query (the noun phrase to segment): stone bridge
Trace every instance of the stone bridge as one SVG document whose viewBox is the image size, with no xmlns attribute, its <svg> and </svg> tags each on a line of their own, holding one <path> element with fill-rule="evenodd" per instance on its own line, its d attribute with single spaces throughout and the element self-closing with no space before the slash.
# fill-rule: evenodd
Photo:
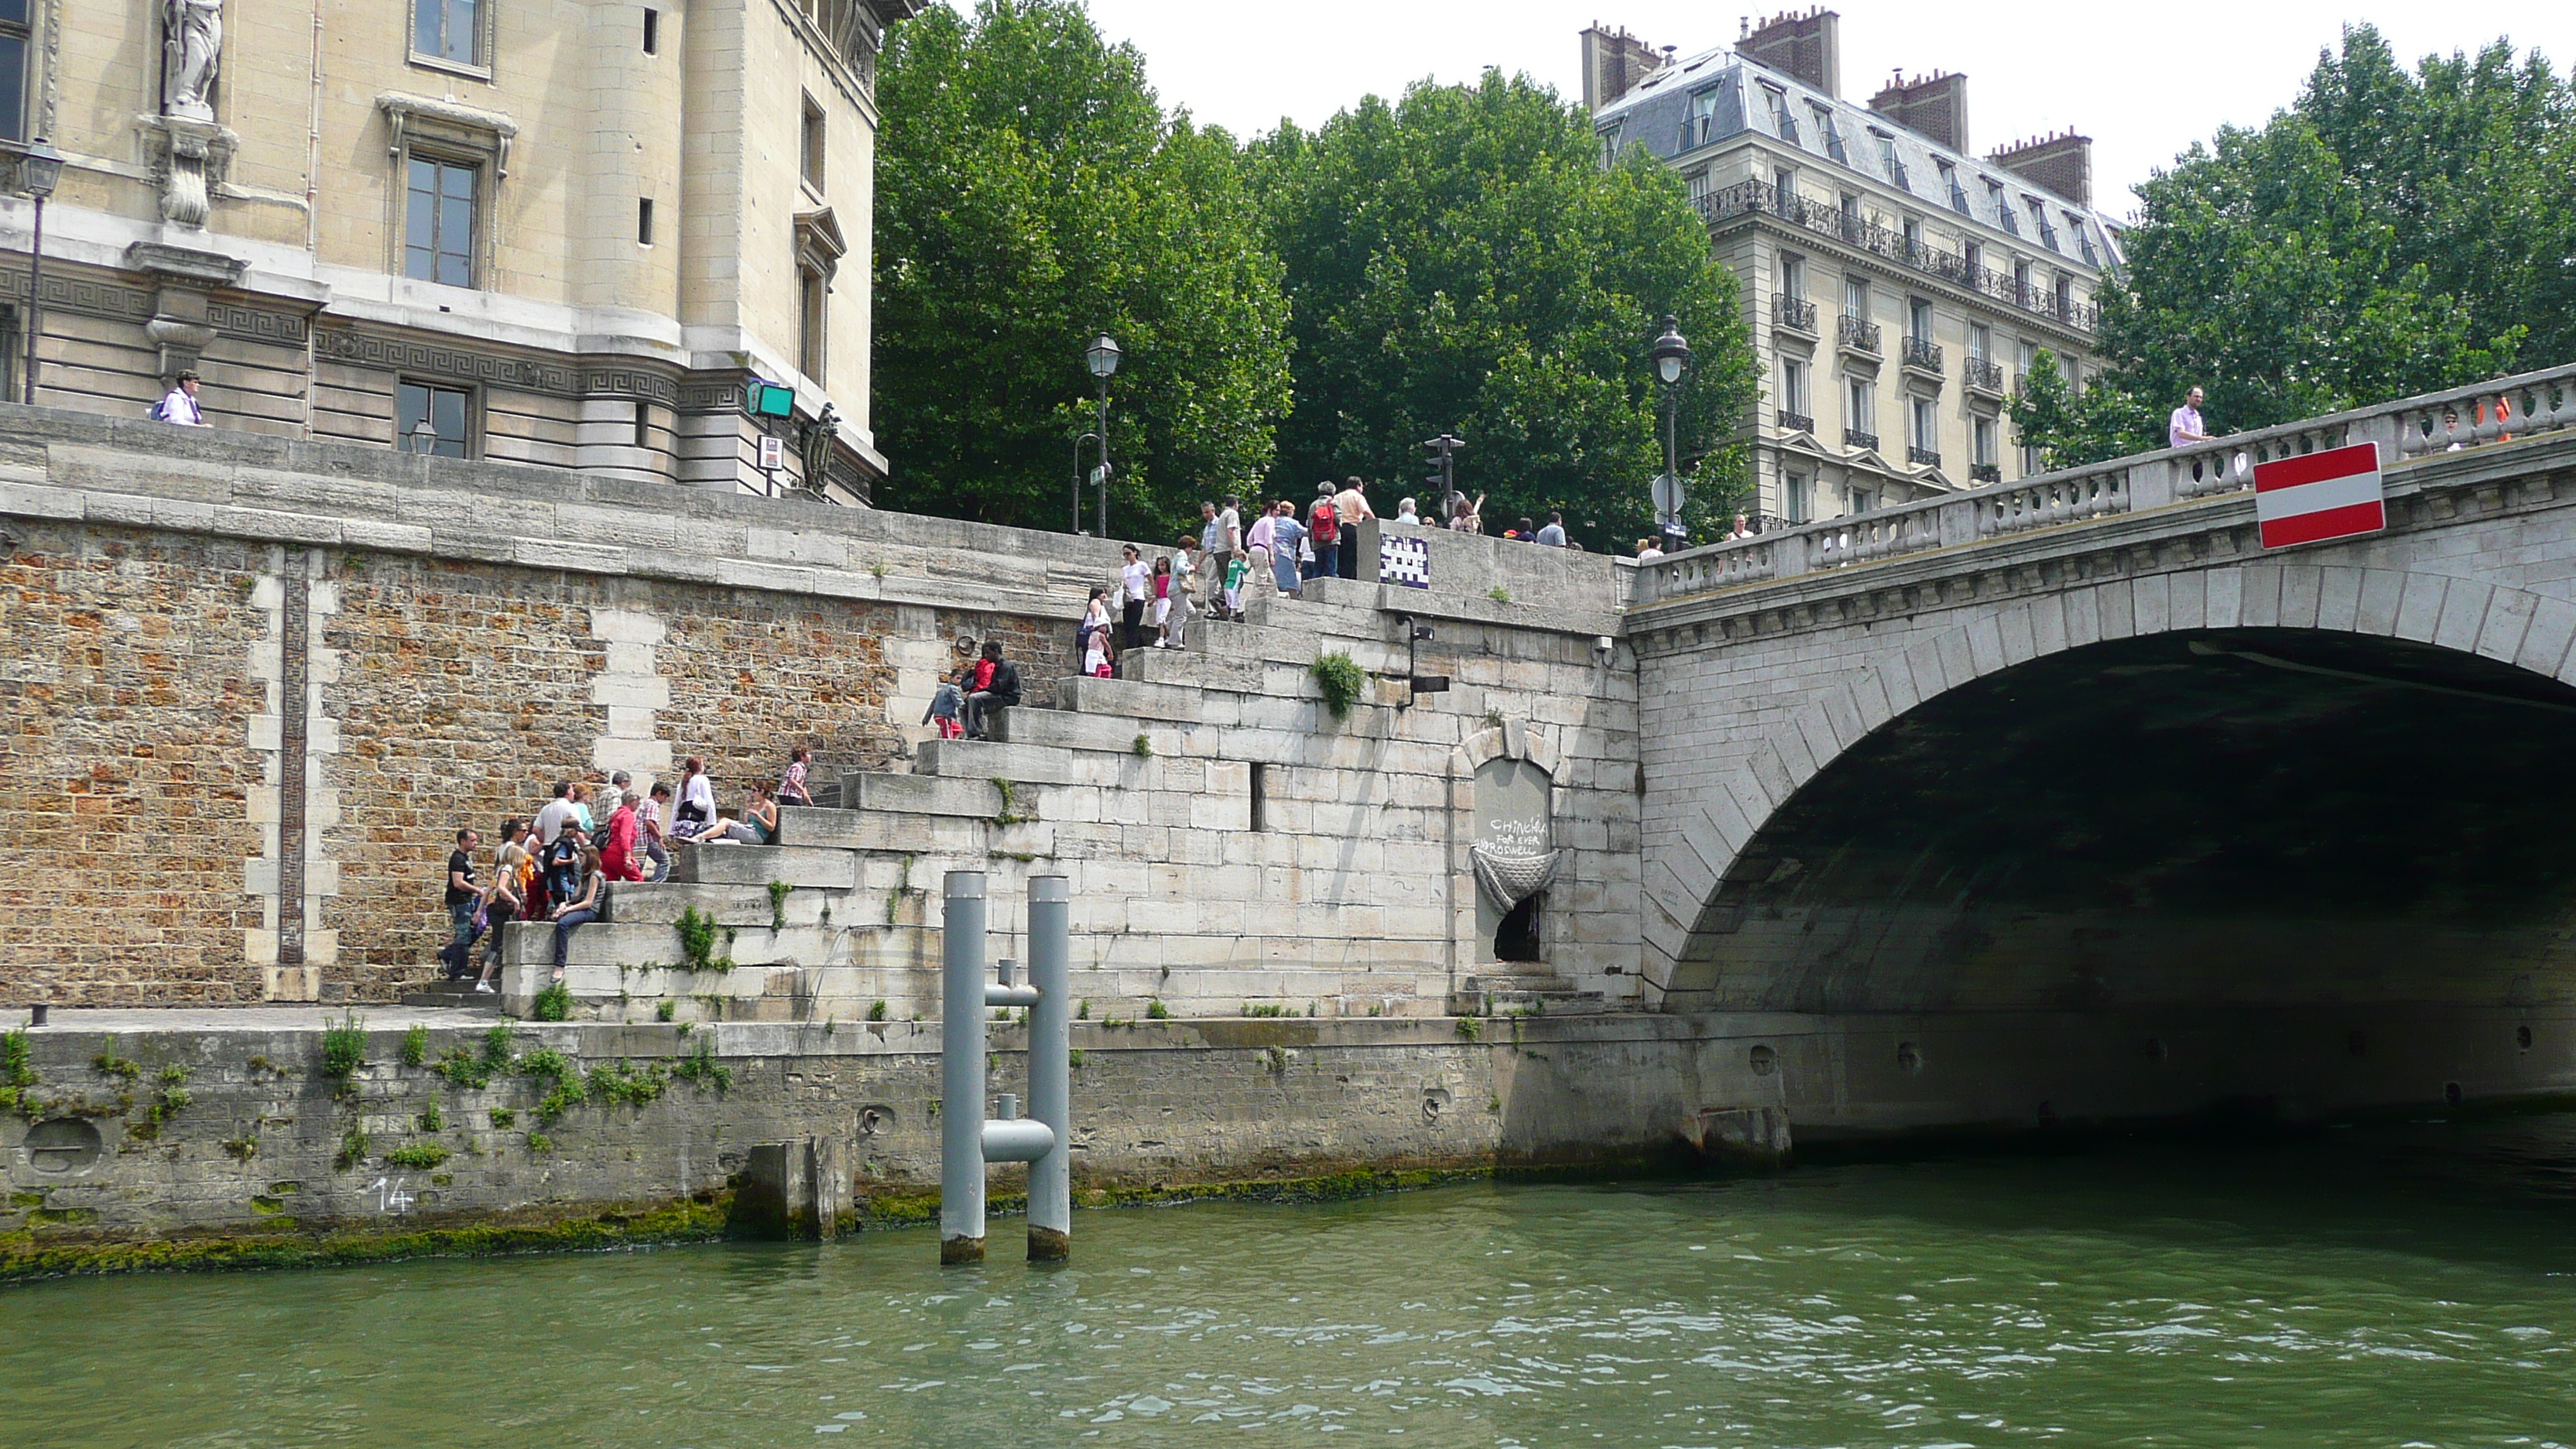
<svg viewBox="0 0 2576 1449">
<path fill-rule="evenodd" d="M 2564 1089 L 2576 992 L 2576 772 L 2576 368 L 2562 368 L 1683 553 L 1638 568 L 1625 625 L 1639 659 L 1644 1004 L 1684 1014 L 1796 1013 L 1887 1038 L 1830 1052 L 1834 1082 L 1796 1095 L 1833 1098 L 1874 1072 L 1927 1123 L 2029 1117 L 2009 1077 L 2033 1083 L 2039 1111 L 2150 1111 L 2229 1094 L 2315 1102 Z M 2259 462 L 2363 441 L 2381 448 L 2389 527 L 2362 539 L 2268 552 L 2259 543 L 2251 472 Z M 1905 1091 L 1946 1032 L 1952 1062 L 2007 1063 L 1961 1094 Z"/>
</svg>

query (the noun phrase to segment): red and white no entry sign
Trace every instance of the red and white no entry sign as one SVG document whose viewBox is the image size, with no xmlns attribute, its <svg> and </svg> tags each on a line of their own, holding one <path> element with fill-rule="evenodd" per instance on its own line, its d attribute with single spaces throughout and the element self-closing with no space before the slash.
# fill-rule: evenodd
<svg viewBox="0 0 2576 1449">
<path fill-rule="evenodd" d="M 2379 450 L 2375 443 L 2365 443 L 2259 464 L 2254 471 L 2261 546 L 2274 549 L 2382 531 L 2386 524 Z"/>
</svg>

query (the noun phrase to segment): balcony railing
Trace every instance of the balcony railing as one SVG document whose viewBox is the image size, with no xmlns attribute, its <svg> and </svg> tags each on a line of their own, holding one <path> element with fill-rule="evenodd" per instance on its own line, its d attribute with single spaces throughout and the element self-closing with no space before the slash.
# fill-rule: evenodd
<svg viewBox="0 0 2576 1449">
<path fill-rule="evenodd" d="M 1880 353 L 1880 329 L 1878 325 L 1853 316 L 1846 315 L 1838 318 L 1837 345 L 1872 355 Z"/>
<path fill-rule="evenodd" d="M 1785 409 L 1780 409 L 1775 412 L 1776 425 L 1784 431 L 1813 433 L 1815 429 L 1813 417 Z"/>
<path fill-rule="evenodd" d="M 2005 376 L 2003 367 L 1992 360 L 1972 355 L 1965 360 L 1965 380 L 1970 388 L 1998 395 L 2005 391 Z"/>
<path fill-rule="evenodd" d="M 1783 193 L 1767 181 L 1744 181 L 1695 199 L 1698 208 L 1711 226 L 1740 217 L 1766 214 L 1817 235 L 1828 237 L 2003 303 L 2081 331 L 2092 332 L 2098 324 L 2098 311 L 2093 305 L 2069 301 L 2063 304 L 2045 289 L 1971 262 L 1961 255 L 1906 241 L 1904 235 L 1812 199 Z M 2008 231 L 2020 234 L 2008 206 L 2001 214 Z"/>
<path fill-rule="evenodd" d="M 1783 293 L 1776 297 L 1776 316 L 1778 325 L 1812 335 L 1816 334 L 1816 306 L 1811 302 Z"/>
<path fill-rule="evenodd" d="M 1902 341 L 1901 361 L 1904 366 L 1936 375 L 1941 374 L 1943 363 L 1943 348 L 1926 338 L 1908 335 Z"/>
<path fill-rule="evenodd" d="M 2001 472 L 1999 463 L 1990 463 L 1971 464 L 1969 475 L 1972 482 L 1993 484 L 2001 482 Z"/>
<path fill-rule="evenodd" d="M 1940 466 L 1941 456 L 1938 450 L 1909 445 L 1907 455 L 1909 464 L 1936 468 Z"/>
<path fill-rule="evenodd" d="M 1843 442 L 1846 447 L 1876 451 L 1879 440 L 1875 434 L 1846 427 L 1843 431 Z"/>
</svg>

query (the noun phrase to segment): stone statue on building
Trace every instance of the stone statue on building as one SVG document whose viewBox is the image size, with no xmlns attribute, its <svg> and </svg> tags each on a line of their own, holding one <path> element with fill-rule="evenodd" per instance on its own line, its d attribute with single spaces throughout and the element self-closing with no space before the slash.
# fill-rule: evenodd
<svg viewBox="0 0 2576 1449">
<path fill-rule="evenodd" d="M 222 41 L 222 0 L 164 0 L 165 24 L 165 85 L 163 113 L 203 122 L 214 120 L 207 98 L 217 77 Z"/>
</svg>

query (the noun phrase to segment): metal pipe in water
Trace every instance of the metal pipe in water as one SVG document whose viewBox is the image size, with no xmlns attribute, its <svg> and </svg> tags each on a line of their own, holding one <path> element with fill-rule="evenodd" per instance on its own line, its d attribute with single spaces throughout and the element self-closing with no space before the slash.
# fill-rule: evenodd
<svg viewBox="0 0 2576 1449">
<path fill-rule="evenodd" d="M 943 922 L 940 1260 L 943 1265 L 982 1262 L 985 1246 L 985 1099 L 986 1019 L 984 953 L 987 924 L 986 876 L 979 871 L 952 871 L 944 876 Z"/>
<path fill-rule="evenodd" d="M 1028 1256 L 1031 1261 L 1059 1261 L 1069 1256 L 1070 1216 L 1069 1173 L 1069 1038 L 1071 1009 L 1069 983 L 1069 881 L 1062 875 L 1040 875 L 1028 879 L 1027 927 L 1030 981 L 1038 996 L 1030 1010 L 1028 1046 L 1030 1116 L 1052 1132 L 1049 1151 L 1031 1160 L 1028 1183 Z"/>
</svg>

